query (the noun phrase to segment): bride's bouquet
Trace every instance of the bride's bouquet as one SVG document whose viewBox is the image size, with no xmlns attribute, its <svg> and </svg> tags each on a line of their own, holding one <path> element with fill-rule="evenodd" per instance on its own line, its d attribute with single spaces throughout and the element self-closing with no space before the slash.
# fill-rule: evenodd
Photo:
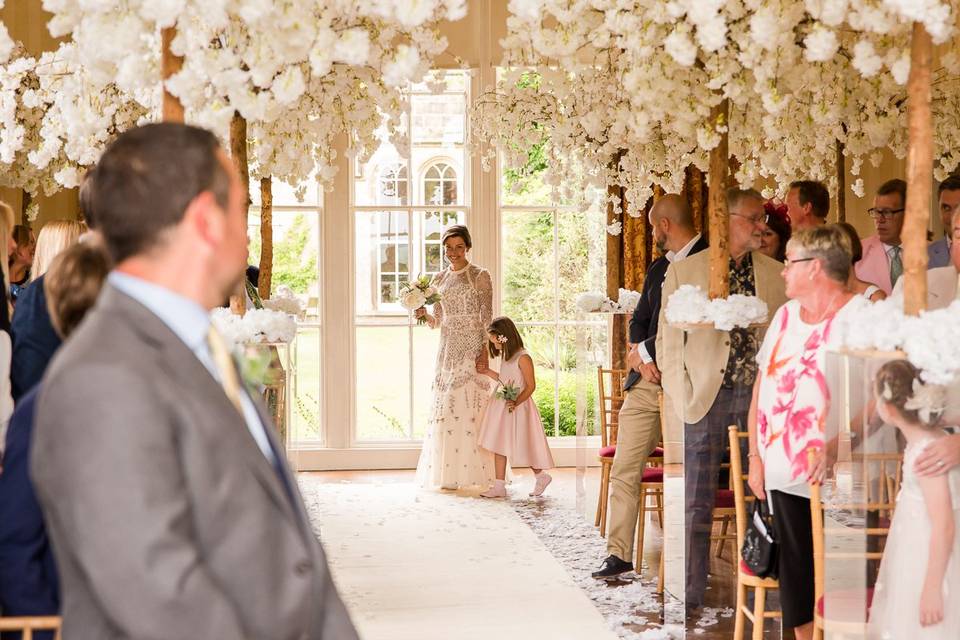
<svg viewBox="0 0 960 640">
<path fill-rule="evenodd" d="M 409 311 L 415 312 L 423 308 L 427 305 L 433 305 L 441 301 L 441 296 L 435 287 L 431 286 L 429 276 L 423 275 L 417 279 L 404 285 L 400 292 L 400 303 L 403 308 Z M 427 320 L 423 317 L 418 317 L 417 324 L 424 324 Z"/>
</svg>

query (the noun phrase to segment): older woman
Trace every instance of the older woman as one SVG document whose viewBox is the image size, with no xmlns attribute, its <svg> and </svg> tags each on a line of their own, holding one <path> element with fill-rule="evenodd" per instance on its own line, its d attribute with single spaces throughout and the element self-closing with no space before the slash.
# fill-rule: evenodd
<svg viewBox="0 0 960 640">
<path fill-rule="evenodd" d="M 417 317 L 424 317 L 431 328 L 441 328 L 441 334 L 433 390 L 433 404 L 424 439 L 417 471 L 418 483 L 425 487 L 440 487 L 447 490 L 477 486 L 490 486 L 494 479 L 493 455 L 478 445 L 478 428 L 490 394 L 486 377 L 480 374 L 487 370 L 486 329 L 492 318 L 492 281 L 488 271 L 469 262 L 468 255 L 472 247 L 472 239 L 466 226 L 456 225 L 447 229 L 442 236 L 442 243 L 449 266 L 434 277 L 432 284 L 443 296 L 430 315 L 423 309 L 418 310 Z"/>
<path fill-rule="evenodd" d="M 780 534 L 779 573 L 783 626 L 793 628 L 797 640 L 806 640 L 812 637 L 814 602 L 813 552 L 808 482 L 820 478 L 821 469 L 808 467 L 808 449 L 820 451 L 824 448 L 823 425 L 830 407 L 824 371 L 827 350 L 835 346 L 838 338 L 837 322 L 855 295 L 846 288 L 851 268 L 849 239 L 834 225 L 803 230 L 796 233 L 787 244 L 784 275 L 788 300 L 774 315 L 757 357 L 759 368 L 748 421 L 749 443 L 749 485 L 758 498 L 771 500 L 776 531 Z"/>
</svg>

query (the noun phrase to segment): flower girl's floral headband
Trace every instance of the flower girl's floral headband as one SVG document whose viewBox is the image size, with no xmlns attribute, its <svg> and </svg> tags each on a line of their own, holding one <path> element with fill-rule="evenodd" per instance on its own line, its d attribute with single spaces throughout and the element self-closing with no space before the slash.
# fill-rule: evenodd
<svg viewBox="0 0 960 640">
<path fill-rule="evenodd" d="M 923 422 L 929 424 L 943 413 L 946 406 L 946 388 L 942 385 L 921 383 L 919 379 L 914 379 L 912 385 L 912 394 L 904 404 L 904 409 L 917 412 Z M 893 393 L 888 383 L 885 381 L 882 395 L 883 399 L 889 402 L 893 399 Z"/>
<path fill-rule="evenodd" d="M 508 342 L 508 338 L 502 334 L 498 334 L 496 338 L 498 342 L 502 345 L 507 343 Z"/>
</svg>

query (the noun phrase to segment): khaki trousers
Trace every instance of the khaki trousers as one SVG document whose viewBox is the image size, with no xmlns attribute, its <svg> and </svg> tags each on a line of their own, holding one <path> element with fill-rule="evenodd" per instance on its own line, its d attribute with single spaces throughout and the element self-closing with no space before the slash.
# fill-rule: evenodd
<svg viewBox="0 0 960 640">
<path fill-rule="evenodd" d="M 648 457 L 661 440 L 661 427 L 658 397 L 661 387 L 641 379 L 626 393 L 623 404 L 619 412 L 619 426 L 615 456 L 611 470 L 609 508 L 608 553 L 628 562 L 632 562 L 638 511 L 639 494 L 643 471 Z"/>
</svg>

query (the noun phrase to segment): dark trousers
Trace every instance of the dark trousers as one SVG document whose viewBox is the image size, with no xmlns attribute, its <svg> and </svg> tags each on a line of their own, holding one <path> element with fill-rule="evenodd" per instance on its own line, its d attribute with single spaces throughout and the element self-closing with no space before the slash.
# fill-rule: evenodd
<svg viewBox="0 0 960 640">
<path fill-rule="evenodd" d="M 813 618 L 815 594 L 812 529 L 810 499 L 773 490 L 768 492 L 768 498 L 772 501 L 774 525 L 779 541 L 778 575 L 780 587 L 780 600 L 782 615 L 782 627 L 793 628 L 812 622 Z"/>
<path fill-rule="evenodd" d="M 685 508 L 686 607 L 691 608 L 701 606 L 703 602 L 709 568 L 709 551 L 720 466 L 728 440 L 727 430 L 730 425 L 737 425 L 740 430 L 745 430 L 747 416 L 752 395 L 752 387 L 721 388 L 712 406 L 704 418 L 695 423 L 685 425 L 684 457 Z"/>
</svg>

